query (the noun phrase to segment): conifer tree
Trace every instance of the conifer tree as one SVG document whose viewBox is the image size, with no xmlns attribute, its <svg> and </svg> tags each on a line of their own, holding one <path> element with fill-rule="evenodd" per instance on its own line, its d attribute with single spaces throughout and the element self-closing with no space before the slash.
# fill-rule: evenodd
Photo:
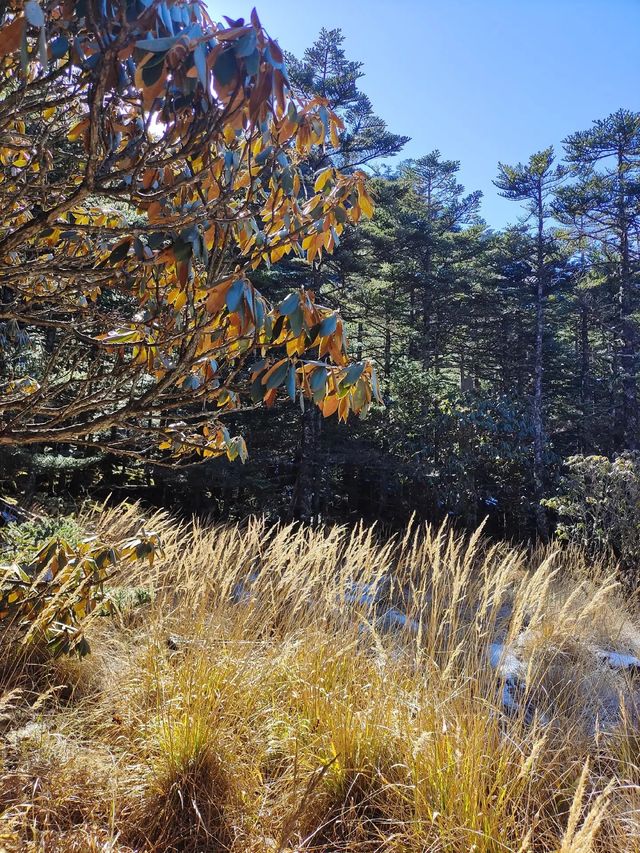
<svg viewBox="0 0 640 853">
<path fill-rule="evenodd" d="M 540 502 L 544 498 L 545 482 L 545 459 L 544 390 L 543 380 L 544 366 L 545 307 L 549 283 L 549 267 L 550 239 L 545 227 L 551 214 L 551 205 L 554 195 L 567 171 L 561 166 L 554 165 L 554 153 L 551 147 L 530 156 L 526 165 L 520 163 L 514 167 L 500 163 L 498 177 L 494 182 L 504 197 L 523 203 L 529 219 L 533 222 L 535 238 L 535 263 L 534 267 L 535 295 L 535 350 L 532 419 L 534 435 L 533 465 L 537 522 L 538 532 L 544 540 L 548 537 L 548 529 L 544 509 Z"/>
<path fill-rule="evenodd" d="M 640 270 L 640 113 L 621 109 L 602 120 L 596 121 L 590 129 L 572 134 L 564 141 L 566 156 L 574 180 L 560 192 L 555 211 L 556 216 L 571 229 L 573 236 L 584 240 L 594 276 L 605 293 L 604 318 L 613 336 L 614 357 L 613 374 L 613 409 L 610 413 L 615 425 L 615 438 L 618 448 L 637 449 L 640 445 L 640 428 L 638 390 L 638 349 L 640 342 L 637 315 L 640 304 L 637 293 L 637 283 Z"/>
</svg>

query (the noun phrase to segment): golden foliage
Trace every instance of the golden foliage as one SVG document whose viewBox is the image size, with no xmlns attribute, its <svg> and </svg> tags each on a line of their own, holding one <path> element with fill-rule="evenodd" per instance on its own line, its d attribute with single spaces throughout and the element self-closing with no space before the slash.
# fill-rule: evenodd
<svg viewBox="0 0 640 853">
<path fill-rule="evenodd" d="M 160 447 L 165 455 L 244 455 L 243 444 L 222 428 L 224 413 L 263 401 L 271 406 L 282 386 L 291 398 L 312 398 L 326 415 L 365 412 L 378 393 L 371 364 L 349 368 L 343 323 L 308 290 L 294 294 L 275 308 L 251 285 L 250 274 L 261 265 L 297 257 L 315 265 L 336 247 L 346 226 L 373 212 L 363 172 L 344 175 L 329 165 L 314 178 L 305 175 L 305 158 L 323 149 L 325 137 L 337 138 L 343 124 L 322 99 L 301 100 L 290 89 L 282 52 L 254 14 L 248 24 L 216 25 L 200 3 L 165 0 L 151 4 L 110 0 L 89 10 L 86 3 L 6 3 L 0 19 L 0 275 L 7 291 L 2 310 L 10 344 L 20 347 L 28 337 L 48 350 L 40 376 L 11 376 L 0 403 L 0 444 L 108 441 L 111 449 L 141 455 Z M 275 383 L 248 383 L 257 361 L 267 370 L 285 358 L 287 365 Z M 321 368 L 327 382 L 313 379 Z M 107 432 L 120 429 L 116 442 Z"/>
</svg>

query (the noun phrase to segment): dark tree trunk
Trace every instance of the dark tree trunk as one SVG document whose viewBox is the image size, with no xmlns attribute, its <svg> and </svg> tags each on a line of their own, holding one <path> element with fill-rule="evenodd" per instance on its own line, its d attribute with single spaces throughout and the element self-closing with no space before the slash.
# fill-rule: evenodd
<svg viewBox="0 0 640 853">
<path fill-rule="evenodd" d="M 623 149 L 617 151 L 617 170 L 618 180 L 617 203 L 618 207 L 617 218 L 620 258 L 619 313 L 620 347 L 619 356 L 622 384 L 622 405 L 621 420 L 623 449 L 634 450 L 638 448 L 638 415 L 636 350 L 637 340 L 636 327 L 633 315 L 634 311 L 629 240 L 629 225 L 626 204 L 625 162 Z"/>
<path fill-rule="evenodd" d="M 545 482 L 544 460 L 545 444 L 543 413 L 543 371 L 545 316 L 544 310 L 545 290 L 544 237 L 544 215 L 542 195 L 542 186 L 540 182 L 538 190 L 537 231 L 536 309 L 533 410 L 532 415 L 534 439 L 534 453 L 533 466 L 536 525 L 539 537 L 546 542 L 548 538 L 548 527 L 546 513 L 540 501 L 544 498 Z"/>
<path fill-rule="evenodd" d="M 427 251 L 424 260 L 424 277 L 422 295 L 422 334 L 423 338 L 422 345 L 422 360 L 424 368 L 428 370 L 430 366 L 433 343 L 430 339 L 431 315 L 432 311 L 431 304 L 431 284 L 430 280 L 432 264 L 432 258 L 431 251 Z"/>
<path fill-rule="evenodd" d="M 415 284 L 412 278 L 409 295 L 410 308 L 409 312 L 410 320 L 410 333 L 408 349 L 408 354 L 410 358 L 414 358 L 416 355 L 416 343 L 415 339 L 416 321 L 416 299 Z"/>
<path fill-rule="evenodd" d="M 589 331 L 589 312 L 586 304 L 582 303 L 580 307 L 579 329 L 577 337 L 580 365 L 580 407 L 581 411 L 580 434 L 580 449 L 582 453 L 588 452 L 590 445 L 590 435 L 589 422 L 590 416 L 588 410 L 590 402 L 590 354 Z"/>
<path fill-rule="evenodd" d="M 315 406 L 307 404 L 300 418 L 300 439 L 297 453 L 296 466 L 296 477 L 292 501 L 291 514 L 294 519 L 305 521 L 310 521 L 316 513 L 319 493 L 318 482 L 318 468 L 319 442 L 321 427 L 321 414 Z"/>
<path fill-rule="evenodd" d="M 385 312 L 384 350 L 384 373 L 387 387 L 388 389 L 391 377 L 391 343 L 392 339 L 391 335 L 390 318 L 390 312 L 388 306 Z"/>
</svg>

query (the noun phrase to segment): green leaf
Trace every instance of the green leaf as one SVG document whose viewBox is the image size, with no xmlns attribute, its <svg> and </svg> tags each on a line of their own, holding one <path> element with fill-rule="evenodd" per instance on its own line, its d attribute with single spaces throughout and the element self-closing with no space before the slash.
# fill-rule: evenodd
<svg viewBox="0 0 640 853">
<path fill-rule="evenodd" d="M 191 257 L 193 253 L 193 245 L 191 241 L 186 241 L 179 235 L 174 242 L 172 248 L 177 261 L 182 262 L 188 261 Z"/>
<path fill-rule="evenodd" d="M 248 453 L 246 444 L 243 438 L 240 435 L 237 439 L 237 443 L 238 451 L 240 459 L 243 464 L 245 463 L 248 457 Z"/>
<path fill-rule="evenodd" d="M 294 366 L 290 365 L 286 380 L 287 390 L 289 396 L 292 401 L 295 401 L 296 385 L 296 372 Z"/>
<path fill-rule="evenodd" d="M 337 325 L 337 316 L 335 313 L 327 317 L 325 317 L 319 325 L 318 332 L 319 337 L 326 337 L 334 333 L 336 329 Z"/>
<path fill-rule="evenodd" d="M 260 63 L 260 52 L 256 49 L 250 55 L 245 58 L 245 67 L 248 75 L 253 77 L 257 75 L 259 71 Z"/>
<path fill-rule="evenodd" d="M 256 379 L 251 383 L 250 394 L 253 403 L 257 403 L 261 402 L 264 396 L 264 387 L 262 384 L 262 378 L 263 372 L 256 377 Z"/>
<path fill-rule="evenodd" d="M 203 44 L 198 44 L 194 51 L 194 62 L 197 72 L 199 81 L 204 89 L 206 90 L 208 81 L 207 76 L 207 72 L 205 48 Z"/>
<path fill-rule="evenodd" d="M 123 260 L 127 257 L 131 244 L 130 240 L 125 240 L 113 249 L 108 258 L 108 263 L 113 264 L 117 263 Z"/>
<path fill-rule="evenodd" d="M 22 33 L 20 51 L 20 59 L 21 69 L 24 75 L 27 72 L 29 63 L 29 57 L 27 37 L 27 29 L 26 25 L 23 29 Z"/>
<path fill-rule="evenodd" d="M 150 52 L 156 53 L 161 52 L 166 52 L 172 48 L 177 42 L 177 37 L 167 37 L 163 38 L 149 38 L 137 41 L 135 44 L 137 48 Z"/>
<path fill-rule="evenodd" d="M 273 147 L 274 146 L 270 145 L 265 148 L 255 157 L 255 161 L 257 165 L 263 165 L 267 160 L 273 151 Z"/>
<path fill-rule="evenodd" d="M 345 376 L 340 384 L 344 388 L 350 387 L 356 383 L 362 374 L 364 367 L 364 363 L 355 363 L 350 365 Z"/>
<path fill-rule="evenodd" d="M 295 337 L 297 337 L 301 334 L 304 322 L 304 317 L 302 309 L 299 304 L 298 307 L 289 315 L 289 321 L 291 330 Z"/>
<path fill-rule="evenodd" d="M 62 59 L 69 51 L 69 40 L 63 36 L 59 36 L 51 42 L 51 56 L 55 59 Z"/>
<path fill-rule="evenodd" d="M 254 311 L 254 315 L 255 323 L 257 329 L 262 329 L 264 323 L 265 317 L 265 311 L 264 304 L 261 298 L 257 297 L 255 299 Z"/>
<path fill-rule="evenodd" d="M 381 396 L 378 382 L 377 375 L 375 370 L 373 370 L 371 376 L 371 386 L 373 395 L 376 400 L 381 401 Z"/>
<path fill-rule="evenodd" d="M 235 55 L 239 57 L 247 57 L 253 54 L 256 48 L 257 39 L 255 30 L 252 31 L 241 37 L 234 46 Z"/>
<path fill-rule="evenodd" d="M 339 223 L 344 224 L 347 222 L 347 214 L 344 208 L 339 204 L 335 209 L 334 213 L 335 213 L 336 218 Z"/>
<path fill-rule="evenodd" d="M 146 63 L 142 69 L 142 78 L 144 85 L 150 88 L 157 83 L 163 73 L 164 67 L 164 61 L 158 61 L 151 63 Z"/>
<path fill-rule="evenodd" d="M 280 315 L 276 320 L 273 326 L 271 337 L 272 342 L 278 339 L 281 335 L 284 324 L 285 319 L 284 315 Z"/>
<path fill-rule="evenodd" d="M 269 391 L 280 386 L 284 380 L 291 364 L 287 361 L 285 361 L 273 372 L 267 381 L 266 386 Z"/>
<path fill-rule="evenodd" d="M 217 58 L 213 68 L 213 72 L 216 79 L 221 85 L 226 86 L 233 80 L 237 72 L 237 66 L 235 54 L 233 49 L 226 49 Z"/>
<path fill-rule="evenodd" d="M 311 389 L 314 402 L 319 402 L 325 396 L 327 379 L 327 373 L 326 368 L 322 367 L 313 371 L 311 375 L 309 384 Z"/>
<path fill-rule="evenodd" d="M 45 29 L 44 26 L 40 29 L 38 42 L 39 48 L 39 60 L 41 65 L 43 69 L 46 69 L 48 65 L 47 46 Z"/>
<path fill-rule="evenodd" d="M 298 292 L 293 292 L 282 301 L 278 308 L 280 314 L 287 316 L 293 313 L 299 305 L 300 295 Z"/>
<path fill-rule="evenodd" d="M 33 27 L 44 28 L 45 24 L 45 17 L 44 12 L 37 0 L 27 0 L 24 7 L 25 16 L 27 20 Z"/>
<path fill-rule="evenodd" d="M 226 295 L 226 304 L 229 311 L 234 313 L 238 308 L 240 306 L 244 289 L 244 281 L 240 279 L 234 282 L 229 289 Z"/>
</svg>

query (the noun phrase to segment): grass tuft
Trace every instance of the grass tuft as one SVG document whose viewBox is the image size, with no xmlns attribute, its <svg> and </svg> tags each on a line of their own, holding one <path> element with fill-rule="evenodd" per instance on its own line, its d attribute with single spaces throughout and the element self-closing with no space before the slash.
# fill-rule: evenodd
<svg viewBox="0 0 640 853">
<path fill-rule="evenodd" d="M 524 551 L 456 534 L 449 528 L 412 527 L 395 539 L 380 539 L 374 529 L 338 527 L 320 531 L 293 525 L 270 527 L 255 519 L 242 526 L 185 525 L 159 512 L 145 522 L 161 533 L 165 554 L 152 565 L 113 580 L 119 607 L 113 619 L 95 620 L 90 629 L 93 654 L 83 661 L 52 661 L 40 656 L 6 658 L 0 685 L 0 727 L 4 741 L 0 769 L 0 848 L 40 851 L 325 851 L 397 851 L 617 853 L 640 850 L 640 780 L 635 676 L 616 673 L 595 656 L 594 648 L 640 652 L 639 622 L 602 565 L 590 577 L 586 558 L 578 552 Z M 129 505 L 90 514 L 78 523 L 113 541 L 131 534 L 140 524 L 140 507 Z M 506 708 L 504 670 L 515 649 L 521 670 L 512 708 Z M 490 648 L 500 649 L 498 667 L 490 666 Z"/>
</svg>

